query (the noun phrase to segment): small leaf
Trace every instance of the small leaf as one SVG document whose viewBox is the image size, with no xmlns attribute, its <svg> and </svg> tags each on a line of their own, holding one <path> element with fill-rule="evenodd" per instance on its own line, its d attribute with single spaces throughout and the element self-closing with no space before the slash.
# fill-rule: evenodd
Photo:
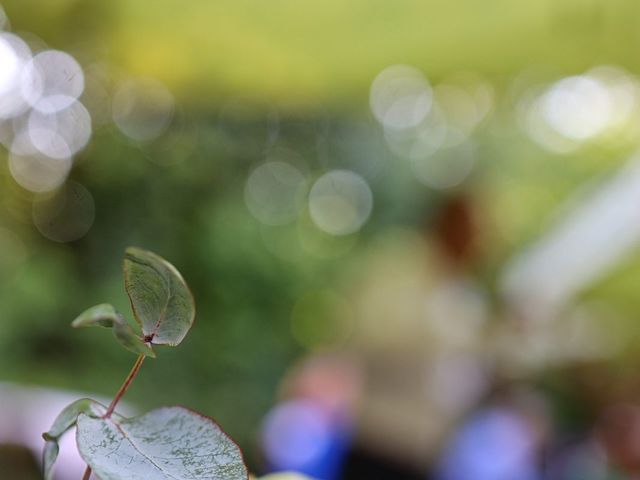
<svg viewBox="0 0 640 480">
<path fill-rule="evenodd" d="M 43 452 L 43 464 L 44 476 L 45 480 L 51 480 L 53 477 L 53 467 L 59 453 L 59 445 L 58 441 L 54 440 L 46 440 L 45 445 Z"/>
<path fill-rule="evenodd" d="M 86 310 L 79 315 L 71 324 L 73 328 L 96 326 L 107 328 L 111 328 L 114 323 L 118 323 L 123 321 L 119 313 L 118 314 L 113 306 L 109 304 L 100 304 Z"/>
<path fill-rule="evenodd" d="M 150 346 L 146 344 L 142 338 L 134 332 L 131 327 L 115 309 L 112 305 L 106 304 L 101 304 L 90 308 L 79 315 L 71 324 L 73 328 L 88 327 L 95 327 L 112 328 L 113 333 L 115 338 L 123 347 L 132 352 L 137 354 L 141 354 L 155 358 L 155 354 Z"/>
<path fill-rule="evenodd" d="M 113 328 L 113 334 L 120 344 L 125 348 L 134 353 L 148 356 L 153 358 L 157 357 L 152 348 L 139 337 L 127 323 L 116 323 Z"/>
<path fill-rule="evenodd" d="M 76 401 L 64 408 L 55 420 L 49 431 L 44 433 L 43 437 L 46 441 L 43 453 L 43 465 L 45 480 L 51 480 L 53 473 L 53 466 L 57 458 L 59 451 L 59 439 L 62 435 L 76 424 L 78 415 L 83 414 L 90 416 L 98 417 L 106 412 L 106 407 L 93 400 L 85 398 Z"/>
<path fill-rule="evenodd" d="M 95 418 L 85 415 L 79 415 L 77 426 L 77 445 L 82 457 L 100 479 L 105 480 L 247 480 L 248 474 L 239 447 L 226 435 L 213 420 L 181 407 L 164 407 L 132 419 Z"/>
<path fill-rule="evenodd" d="M 154 253 L 134 247 L 128 247 L 125 252 L 124 265 L 125 286 L 130 299 L 136 321 L 141 326 L 144 338 L 154 344 L 177 345 L 183 340 L 193 323 L 195 316 L 195 306 L 193 297 L 183 278 L 174 266 Z"/>
</svg>

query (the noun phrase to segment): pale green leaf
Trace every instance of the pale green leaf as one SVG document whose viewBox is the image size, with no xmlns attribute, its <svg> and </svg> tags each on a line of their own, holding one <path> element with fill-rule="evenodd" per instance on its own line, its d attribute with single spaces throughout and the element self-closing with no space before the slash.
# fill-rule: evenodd
<svg viewBox="0 0 640 480">
<path fill-rule="evenodd" d="M 192 325 L 195 317 L 195 306 L 193 297 L 183 278 L 174 266 L 154 253 L 130 246 L 125 252 L 124 265 L 125 286 L 130 299 L 136 320 L 140 324 L 145 339 L 154 344 L 177 345 L 182 341 Z"/>
<path fill-rule="evenodd" d="M 59 444 L 57 440 L 45 440 L 45 446 L 43 452 L 43 460 L 44 480 L 51 480 L 53 477 L 53 469 L 54 465 L 59 453 Z"/>
<path fill-rule="evenodd" d="M 71 324 L 73 328 L 96 326 L 107 328 L 111 328 L 114 323 L 118 323 L 123 321 L 119 313 L 118 314 L 113 306 L 109 304 L 99 304 L 88 309 L 81 313 Z"/>
<path fill-rule="evenodd" d="M 157 357 L 151 346 L 145 343 L 143 339 L 138 336 L 128 324 L 124 323 L 119 323 L 114 325 L 113 329 L 113 333 L 117 341 L 125 348 L 134 353 L 148 356 L 153 358 Z"/>
<path fill-rule="evenodd" d="M 105 419 L 82 415 L 78 416 L 77 431 L 77 443 L 81 456 L 101 480 L 247 480 L 248 475 L 240 449 L 211 419 L 181 407 L 163 407 L 141 416 L 128 419 Z"/>
<path fill-rule="evenodd" d="M 125 348 L 130 351 L 137 354 L 141 354 L 152 357 L 156 356 L 152 349 L 140 336 L 135 333 L 131 327 L 115 309 L 111 304 L 100 304 L 86 310 L 77 317 L 71 324 L 73 328 L 88 327 L 95 327 L 111 328 L 114 336 L 119 343 Z"/>
<path fill-rule="evenodd" d="M 76 401 L 64 408 L 55 420 L 49 431 L 44 433 L 42 437 L 46 440 L 43 455 L 43 465 L 45 480 L 50 480 L 53 475 L 53 466 L 57 458 L 59 450 L 59 440 L 62 435 L 76 424 L 77 419 L 79 414 L 84 414 L 90 417 L 98 417 L 106 412 L 106 407 L 93 400 L 85 398 Z"/>
</svg>

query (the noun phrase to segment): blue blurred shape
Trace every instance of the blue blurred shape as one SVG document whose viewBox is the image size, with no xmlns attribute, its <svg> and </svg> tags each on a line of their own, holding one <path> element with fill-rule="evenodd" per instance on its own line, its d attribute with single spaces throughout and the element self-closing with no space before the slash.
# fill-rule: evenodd
<svg viewBox="0 0 640 480">
<path fill-rule="evenodd" d="M 476 414 L 460 427 L 445 450 L 437 470 L 436 480 L 538 480 L 540 476 L 535 461 L 535 439 L 529 426 L 521 416 L 507 408 L 491 407 Z"/>
<path fill-rule="evenodd" d="M 332 414 L 320 405 L 308 400 L 295 400 L 281 404 L 272 410 L 265 420 L 262 436 L 264 450 L 269 470 L 273 472 L 282 471 L 293 471 L 305 474 L 319 480 L 333 480 L 339 478 L 339 472 L 344 460 L 350 436 L 350 429 L 347 422 Z"/>
</svg>

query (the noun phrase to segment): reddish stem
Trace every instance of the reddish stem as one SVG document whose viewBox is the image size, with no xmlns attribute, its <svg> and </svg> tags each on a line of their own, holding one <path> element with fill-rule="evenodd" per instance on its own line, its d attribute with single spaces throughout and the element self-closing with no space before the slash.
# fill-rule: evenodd
<svg viewBox="0 0 640 480">
<path fill-rule="evenodd" d="M 102 417 L 104 419 L 109 419 L 112 415 L 116 406 L 122 398 L 140 369 L 145 358 L 145 354 L 140 354 L 124 382 L 111 402 L 106 412 Z M 90 480 L 92 469 L 88 465 L 81 480 Z"/>
<path fill-rule="evenodd" d="M 124 395 L 127 390 L 138 372 L 145 358 L 145 355 L 140 354 L 130 372 L 122 385 L 109 406 L 106 413 L 101 417 L 105 419 L 110 418 L 113 413 L 116 406 Z"/>
</svg>

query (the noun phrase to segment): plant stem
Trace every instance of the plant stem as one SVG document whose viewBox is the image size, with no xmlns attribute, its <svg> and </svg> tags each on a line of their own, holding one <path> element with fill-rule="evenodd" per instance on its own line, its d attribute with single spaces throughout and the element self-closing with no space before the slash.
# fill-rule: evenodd
<svg viewBox="0 0 640 480">
<path fill-rule="evenodd" d="M 102 418 L 106 419 L 110 418 L 113 413 L 116 406 L 124 395 L 127 390 L 138 372 L 145 358 L 146 355 L 140 354 L 127 377 L 112 401 Z"/>
<path fill-rule="evenodd" d="M 109 419 L 112 415 L 116 406 L 122 398 L 126 392 L 139 371 L 146 356 L 142 354 L 140 354 L 137 359 L 127 377 L 111 402 L 106 412 L 102 417 L 104 419 Z M 89 480 L 92 472 L 91 467 L 88 465 L 81 480 Z"/>
</svg>

